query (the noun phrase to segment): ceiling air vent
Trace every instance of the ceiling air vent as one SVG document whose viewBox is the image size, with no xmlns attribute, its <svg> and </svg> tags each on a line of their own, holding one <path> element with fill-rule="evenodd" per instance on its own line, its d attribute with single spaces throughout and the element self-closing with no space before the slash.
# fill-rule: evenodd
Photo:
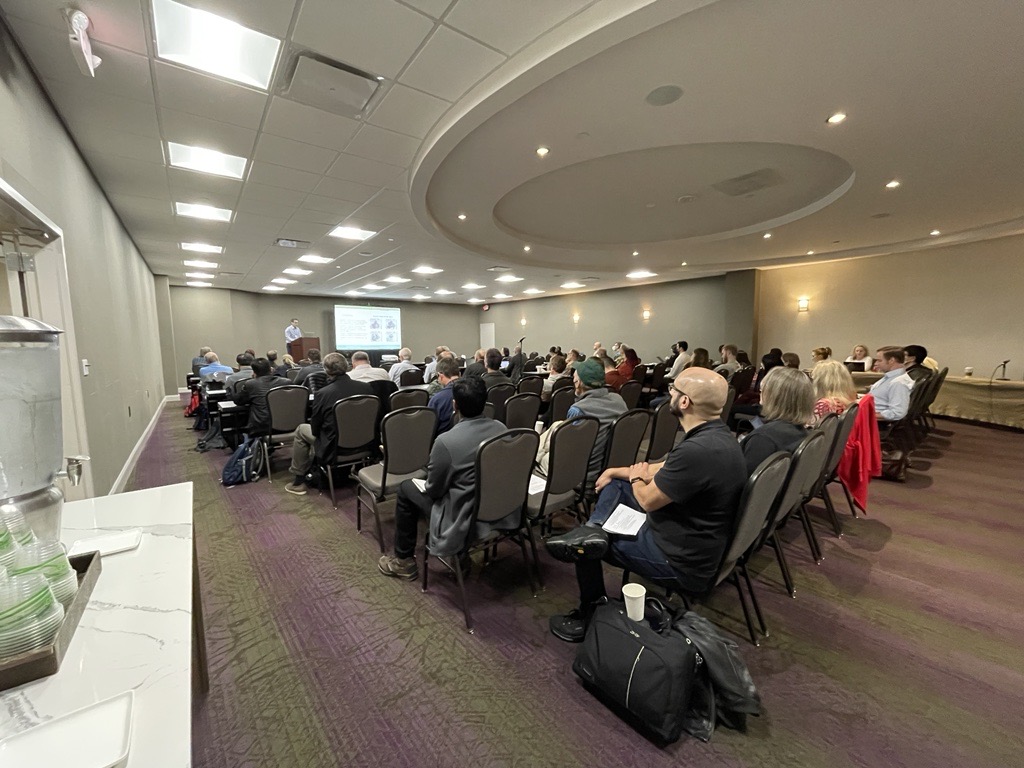
<svg viewBox="0 0 1024 768">
<path fill-rule="evenodd" d="M 291 77 L 279 93 L 286 98 L 339 115 L 360 118 L 381 86 L 381 81 L 367 73 L 310 52 L 301 52 L 295 56 Z"/>
<path fill-rule="evenodd" d="M 756 192 L 769 187 L 782 184 L 784 180 L 776 170 L 769 168 L 765 168 L 753 172 L 722 181 L 711 186 L 717 190 L 729 196 L 738 197 Z"/>
<path fill-rule="evenodd" d="M 506 272 L 511 270 L 511 267 L 499 265 L 494 266 L 490 267 L 485 271 L 498 272 Z"/>
<path fill-rule="evenodd" d="M 311 245 L 311 241 L 298 240 L 294 239 L 278 238 L 274 244 L 279 247 L 296 248 L 307 248 Z"/>
</svg>

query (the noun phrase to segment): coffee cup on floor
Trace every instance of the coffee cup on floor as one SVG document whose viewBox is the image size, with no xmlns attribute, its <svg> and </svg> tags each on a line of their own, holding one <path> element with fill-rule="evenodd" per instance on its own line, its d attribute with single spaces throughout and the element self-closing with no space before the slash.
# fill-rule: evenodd
<svg viewBox="0 0 1024 768">
<path fill-rule="evenodd" d="M 644 620 L 646 589 L 642 584 L 630 583 L 622 586 L 622 593 L 624 600 L 628 618 L 635 621 L 640 621 Z"/>
</svg>

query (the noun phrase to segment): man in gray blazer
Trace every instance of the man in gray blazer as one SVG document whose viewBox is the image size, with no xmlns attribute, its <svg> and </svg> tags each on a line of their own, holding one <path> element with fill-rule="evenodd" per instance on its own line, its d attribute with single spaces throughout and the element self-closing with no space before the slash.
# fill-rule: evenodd
<svg viewBox="0 0 1024 768">
<path fill-rule="evenodd" d="M 478 377 L 461 377 L 452 382 L 454 408 L 460 421 L 447 432 L 438 436 L 431 451 L 425 488 L 421 492 L 410 479 L 402 483 L 398 493 L 395 517 L 396 528 L 394 556 L 381 556 L 378 566 L 383 575 L 411 580 L 418 576 L 415 554 L 418 521 L 421 516 L 429 517 L 430 553 L 442 557 L 454 557 L 463 550 L 467 540 L 483 535 L 491 528 L 515 528 L 519 521 L 519 512 L 514 513 L 504 520 L 489 524 L 478 523 L 476 532 L 469 530 L 475 498 L 475 462 L 478 449 L 482 442 L 507 431 L 504 425 L 483 415 L 487 394 L 486 384 Z"/>
</svg>

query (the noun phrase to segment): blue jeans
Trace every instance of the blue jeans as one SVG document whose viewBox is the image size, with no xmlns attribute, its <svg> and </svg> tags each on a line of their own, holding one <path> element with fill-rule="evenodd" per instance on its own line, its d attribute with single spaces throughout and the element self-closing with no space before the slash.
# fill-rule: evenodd
<svg viewBox="0 0 1024 768">
<path fill-rule="evenodd" d="M 609 562 L 653 581 L 677 579 L 678 575 L 658 546 L 647 522 L 634 538 L 611 535 L 609 551 L 604 559 Z M 588 524 L 599 528 L 620 504 L 642 511 L 633 493 L 631 484 L 627 480 L 614 479 L 600 493 Z M 583 560 L 576 563 L 577 578 L 581 595 L 581 606 L 585 608 L 606 595 L 603 577 L 602 562 L 598 560 Z"/>
</svg>

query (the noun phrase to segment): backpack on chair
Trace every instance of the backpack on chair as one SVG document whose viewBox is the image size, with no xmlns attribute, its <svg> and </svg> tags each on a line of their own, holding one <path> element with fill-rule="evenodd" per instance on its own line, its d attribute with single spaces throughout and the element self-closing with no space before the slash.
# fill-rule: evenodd
<svg viewBox="0 0 1024 768">
<path fill-rule="evenodd" d="M 222 484 L 227 487 L 250 482 L 258 480 L 264 469 L 264 456 L 259 444 L 259 440 L 246 435 L 240 445 L 234 451 L 222 470 Z"/>
</svg>

